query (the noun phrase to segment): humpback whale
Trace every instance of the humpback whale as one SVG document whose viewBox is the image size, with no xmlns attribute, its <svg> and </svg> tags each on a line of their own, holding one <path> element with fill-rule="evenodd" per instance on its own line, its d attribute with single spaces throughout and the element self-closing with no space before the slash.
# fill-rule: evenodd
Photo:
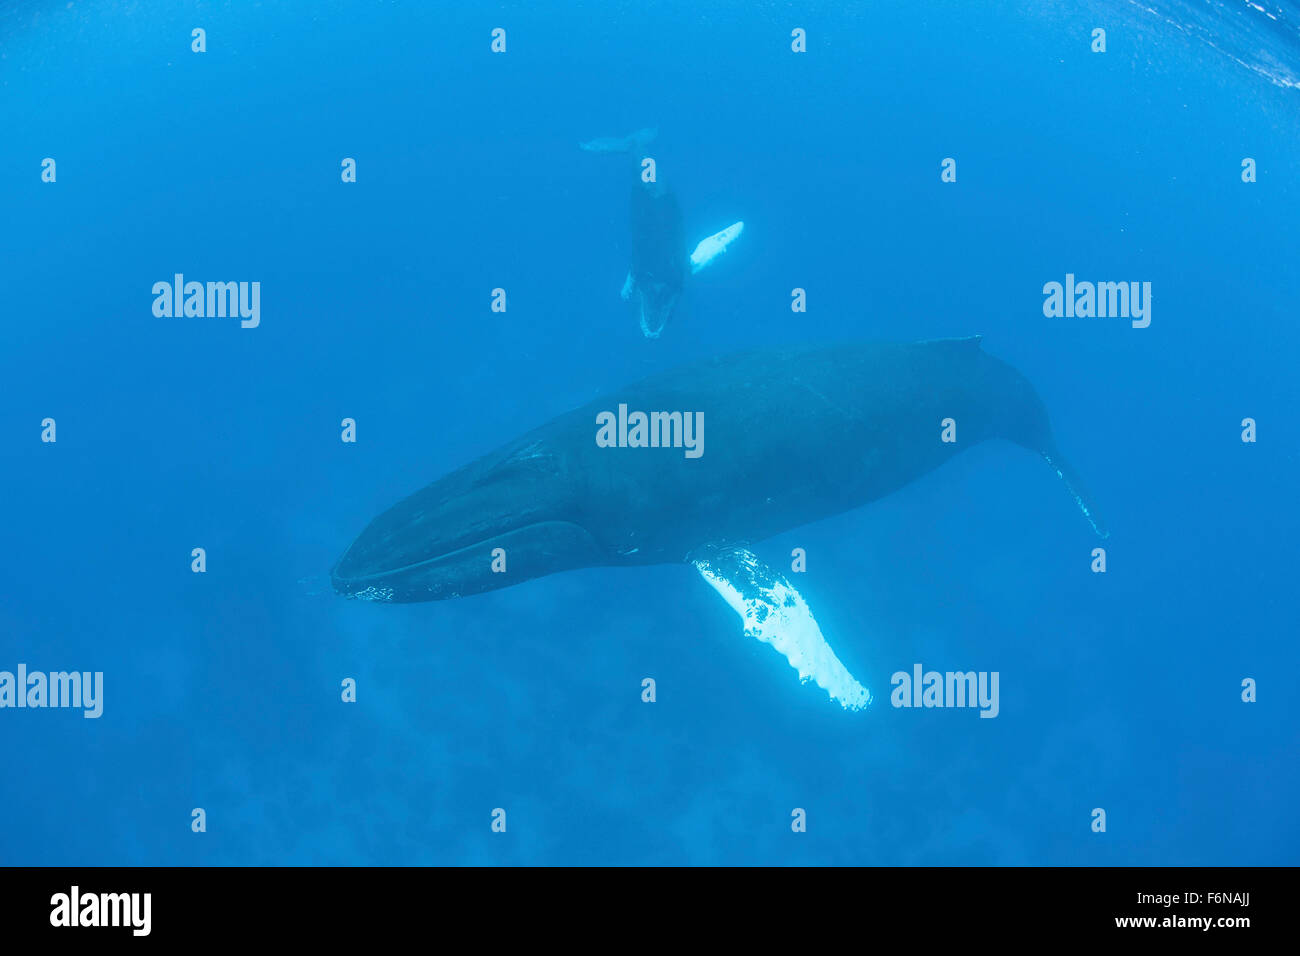
<svg viewBox="0 0 1300 956">
<path fill-rule="evenodd" d="M 657 129 L 646 128 L 621 137 L 600 138 L 581 143 L 580 148 L 587 152 L 626 154 L 635 159 L 637 177 L 632 192 L 629 217 L 632 237 L 632 259 L 621 293 L 622 298 L 636 305 L 643 335 L 657 339 L 674 313 L 687 275 L 697 273 L 716 259 L 743 232 L 744 222 L 738 222 L 700 241 L 688 256 L 682 214 L 676 196 L 669 186 L 659 181 L 643 182 L 639 165 L 647 148 L 657 135 Z"/>
<path fill-rule="evenodd" d="M 1107 534 L 1078 475 L 1056 446 L 1045 407 L 1031 384 L 1012 366 L 986 353 L 977 337 L 910 343 L 876 343 L 750 351 L 705 361 L 646 379 L 552 420 L 499 449 L 430 484 L 376 517 L 345 552 L 330 574 L 335 590 L 350 597 L 382 602 L 429 601 L 462 597 L 577 567 L 683 562 L 692 565 L 741 617 L 745 632 L 782 652 L 804 681 L 813 681 L 848 710 L 865 707 L 872 695 L 836 658 L 803 598 L 781 573 L 765 565 L 750 549 L 763 539 L 887 496 L 975 443 L 1004 439 L 1040 454 L 1057 474 L 1099 535 Z M 677 420 L 668 412 L 641 429 L 640 441 L 598 442 L 598 431 L 616 408 L 621 419 L 626 409 L 688 410 L 709 436 L 702 455 L 689 457 L 672 440 Z M 948 419 L 955 423 L 957 442 L 941 440 Z"/>
</svg>

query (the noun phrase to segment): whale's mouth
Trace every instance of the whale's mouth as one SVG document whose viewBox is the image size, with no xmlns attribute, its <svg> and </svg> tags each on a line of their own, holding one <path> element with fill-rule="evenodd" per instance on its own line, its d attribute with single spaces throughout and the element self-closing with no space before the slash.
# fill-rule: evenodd
<svg viewBox="0 0 1300 956">
<path fill-rule="evenodd" d="M 461 469 L 415 493 L 376 517 L 348 548 L 330 573 L 334 590 L 350 597 L 389 602 L 432 601 L 478 593 L 563 570 L 603 563 L 602 551 L 585 528 L 573 502 L 580 500 L 563 465 L 538 442 L 524 444 Z"/>
<path fill-rule="evenodd" d="M 559 571 L 599 563 L 599 548 L 586 530 L 569 521 L 537 521 L 410 563 L 402 563 L 401 549 L 380 549 L 369 540 L 370 528 L 362 534 L 334 568 L 330 577 L 335 590 L 351 598 L 388 602 L 408 602 L 442 600 L 479 593 Z"/>
<path fill-rule="evenodd" d="M 643 278 L 637 285 L 637 300 L 640 326 L 644 335 L 648 338 L 658 338 L 672 317 L 680 297 L 680 291 L 666 284 L 652 278 Z"/>
</svg>

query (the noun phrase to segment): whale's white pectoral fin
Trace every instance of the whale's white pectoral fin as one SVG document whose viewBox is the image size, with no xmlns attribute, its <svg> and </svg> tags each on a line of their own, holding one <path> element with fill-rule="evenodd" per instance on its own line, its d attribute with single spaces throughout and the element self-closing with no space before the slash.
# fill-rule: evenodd
<svg viewBox="0 0 1300 956">
<path fill-rule="evenodd" d="M 803 682 L 813 681 L 847 710 L 860 710 L 871 702 L 871 693 L 851 675 L 829 646 L 804 599 L 782 575 L 761 562 L 752 552 L 738 548 L 711 548 L 693 554 L 690 559 L 705 579 L 741 617 L 745 634 L 769 644 L 786 657 Z"/>
<path fill-rule="evenodd" d="M 699 242 L 690 256 L 691 274 L 697 273 L 707 266 L 726 250 L 728 246 L 740 236 L 744 229 L 744 221 L 739 221 L 721 231 L 710 236 Z"/>
<path fill-rule="evenodd" d="M 635 287 L 633 275 L 631 270 L 629 270 L 620 293 L 622 299 L 625 301 L 629 300 Z"/>
</svg>

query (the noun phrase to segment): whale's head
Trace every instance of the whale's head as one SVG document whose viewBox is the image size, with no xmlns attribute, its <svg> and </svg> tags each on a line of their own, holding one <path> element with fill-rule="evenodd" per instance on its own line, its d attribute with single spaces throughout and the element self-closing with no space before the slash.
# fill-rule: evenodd
<svg viewBox="0 0 1300 956">
<path fill-rule="evenodd" d="M 346 551 L 330 573 L 334 589 L 348 597 L 385 602 L 431 601 L 463 596 L 508 586 L 554 572 L 606 563 L 601 549 L 583 526 L 581 480 L 561 457 L 550 452 L 541 441 L 526 441 L 452 473 L 393 506 L 373 520 Z"/>
<path fill-rule="evenodd" d="M 648 338 L 658 338 L 672 317 L 680 297 L 680 286 L 662 281 L 652 276 L 642 276 L 637 279 L 636 289 L 640 323 L 644 335 Z"/>
</svg>

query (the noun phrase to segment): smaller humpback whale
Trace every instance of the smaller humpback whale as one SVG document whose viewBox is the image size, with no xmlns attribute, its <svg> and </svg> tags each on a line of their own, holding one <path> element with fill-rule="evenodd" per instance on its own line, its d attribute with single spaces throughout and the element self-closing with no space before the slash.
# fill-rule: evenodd
<svg viewBox="0 0 1300 956">
<path fill-rule="evenodd" d="M 657 134 L 657 129 L 645 128 L 624 136 L 593 139 L 580 145 L 583 151 L 631 155 L 637 164 L 629 215 L 632 240 L 632 260 L 621 291 L 622 298 L 635 304 L 643 334 L 649 338 L 658 338 L 676 309 L 686 277 L 697 273 L 714 261 L 743 233 L 744 222 L 738 222 L 700 241 L 691 253 L 687 254 L 682 214 L 675 193 L 661 181 L 643 182 L 639 163 Z"/>
<path fill-rule="evenodd" d="M 467 596 L 569 569 L 682 562 L 692 565 L 741 617 L 745 634 L 769 644 L 783 655 L 804 681 L 813 681 L 846 709 L 860 710 L 872 697 L 832 651 L 805 601 L 784 575 L 763 563 L 752 550 L 756 542 L 885 497 L 974 445 L 998 438 L 1031 450 L 1050 464 L 1099 535 L 1106 533 L 1077 474 L 1056 446 L 1045 407 L 1033 387 L 1014 367 L 984 352 L 977 337 L 900 344 L 882 343 L 758 350 L 702 362 L 643 380 L 564 415 L 425 487 L 375 518 L 346 551 L 330 573 L 334 589 L 346 596 L 380 602 L 432 601 Z M 620 435 L 641 433 L 639 441 L 601 442 L 600 423 L 610 421 L 616 408 Z M 683 453 L 686 414 L 697 416 L 698 458 Z M 656 413 L 634 426 L 628 408 L 682 411 Z M 957 442 L 941 440 L 947 421 L 955 422 Z"/>
</svg>

